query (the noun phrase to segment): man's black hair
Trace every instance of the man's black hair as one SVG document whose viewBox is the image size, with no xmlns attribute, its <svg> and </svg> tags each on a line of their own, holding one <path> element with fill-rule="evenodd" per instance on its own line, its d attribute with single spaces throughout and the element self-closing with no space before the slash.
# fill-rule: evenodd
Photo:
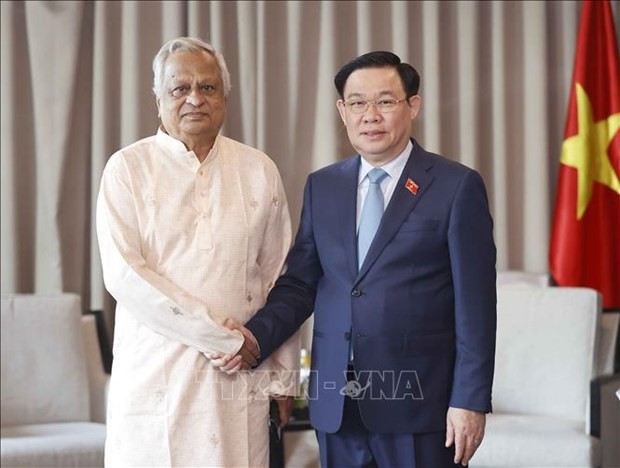
<svg viewBox="0 0 620 468">
<path fill-rule="evenodd" d="M 341 99 L 344 99 L 344 90 L 347 80 L 352 73 L 358 69 L 371 68 L 381 68 L 388 67 L 395 68 L 398 72 L 402 82 L 407 98 L 417 94 L 419 89 L 420 79 L 418 72 L 410 64 L 401 62 L 401 59 L 394 53 L 387 51 L 373 51 L 360 56 L 349 62 L 342 67 L 335 76 L 334 81 L 337 91 Z"/>
</svg>

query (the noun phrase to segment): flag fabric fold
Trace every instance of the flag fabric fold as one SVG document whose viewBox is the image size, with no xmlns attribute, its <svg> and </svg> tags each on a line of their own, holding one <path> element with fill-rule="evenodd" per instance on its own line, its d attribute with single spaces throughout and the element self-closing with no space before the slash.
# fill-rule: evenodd
<svg viewBox="0 0 620 468">
<path fill-rule="evenodd" d="M 607 309 L 620 309 L 620 61 L 610 2 L 606 0 L 583 0 L 575 56 L 575 62 L 563 142 L 560 157 L 559 174 L 550 244 L 549 258 L 551 275 L 558 286 L 581 286 L 596 289 L 603 295 L 603 307 Z"/>
</svg>

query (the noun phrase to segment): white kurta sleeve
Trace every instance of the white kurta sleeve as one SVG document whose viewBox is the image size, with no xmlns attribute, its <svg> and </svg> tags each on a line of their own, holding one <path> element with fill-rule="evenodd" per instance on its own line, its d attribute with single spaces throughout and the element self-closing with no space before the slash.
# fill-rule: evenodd
<svg viewBox="0 0 620 468">
<path fill-rule="evenodd" d="M 270 289 L 282 272 L 284 263 L 290 247 L 292 238 L 290 217 L 287 200 L 281 180 L 278 174 L 273 191 L 273 204 L 265 235 L 265 241 L 262 246 L 258 259 L 262 275 Z M 300 359 L 300 349 L 301 345 L 300 332 L 298 331 L 294 334 L 284 344 L 269 357 L 262 367 L 270 371 L 270 383 L 268 393 L 276 395 L 296 396 L 298 390 L 298 378 Z"/>
<path fill-rule="evenodd" d="M 207 306 L 175 284 L 148 268 L 142 252 L 139 224 L 128 171 L 121 156 L 118 152 L 109 161 L 104 171 L 97 203 L 96 224 L 105 286 L 118 303 L 133 315 L 135 319 L 157 333 L 205 353 L 214 352 L 234 355 L 243 345 L 243 338 L 240 332 L 230 330 L 216 323 L 210 316 Z"/>
</svg>

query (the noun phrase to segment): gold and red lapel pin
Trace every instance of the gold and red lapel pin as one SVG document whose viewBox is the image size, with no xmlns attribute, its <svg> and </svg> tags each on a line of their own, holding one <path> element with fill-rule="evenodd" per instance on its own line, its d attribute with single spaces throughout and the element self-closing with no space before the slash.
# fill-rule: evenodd
<svg viewBox="0 0 620 468">
<path fill-rule="evenodd" d="M 406 189 L 410 191 L 413 195 L 416 195 L 419 189 L 419 187 L 412 179 L 408 178 L 405 185 Z"/>
</svg>

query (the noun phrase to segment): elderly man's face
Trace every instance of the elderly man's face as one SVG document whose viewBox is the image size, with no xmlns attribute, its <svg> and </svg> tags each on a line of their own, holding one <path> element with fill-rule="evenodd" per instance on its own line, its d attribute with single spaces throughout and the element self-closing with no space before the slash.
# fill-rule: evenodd
<svg viewBox="0 0 620 468">
<path fill-rule="evenodd" d="M 226 104 L 220 70 L 215 57 L 206 52 L 181 52 L 171 54 L 166 61 L 164 68 L 164 78 L 161 96 L 157 102 L 162 123 L 168 134 L 184 142 L 190 148 L 202 140 L 214 138 L 218 133 L 224 121 Z"/>
<path fill-rule="evenodd" d="M 409 139 L 412 123 L 419 110 L 421 99 L 417 96 L 411 96 L 408 100 L 401 80 L 396 69 L 392 67 L 358 69 L 348 77 L 344 90 L 344 100 L 350 102 L 355 100 L 360 101 L 393 100 L 400 101 L 392 110 L 383 112 L 371 104 L 364 113 L 353 113 L 341 99 L 337 104 L 342 119 L 346 126 L 349 139 L 354 149 L 370 163 L 375 166 L 380 166 L 390 161 L 399 155 L 405 148 Z"/>
</svg>

